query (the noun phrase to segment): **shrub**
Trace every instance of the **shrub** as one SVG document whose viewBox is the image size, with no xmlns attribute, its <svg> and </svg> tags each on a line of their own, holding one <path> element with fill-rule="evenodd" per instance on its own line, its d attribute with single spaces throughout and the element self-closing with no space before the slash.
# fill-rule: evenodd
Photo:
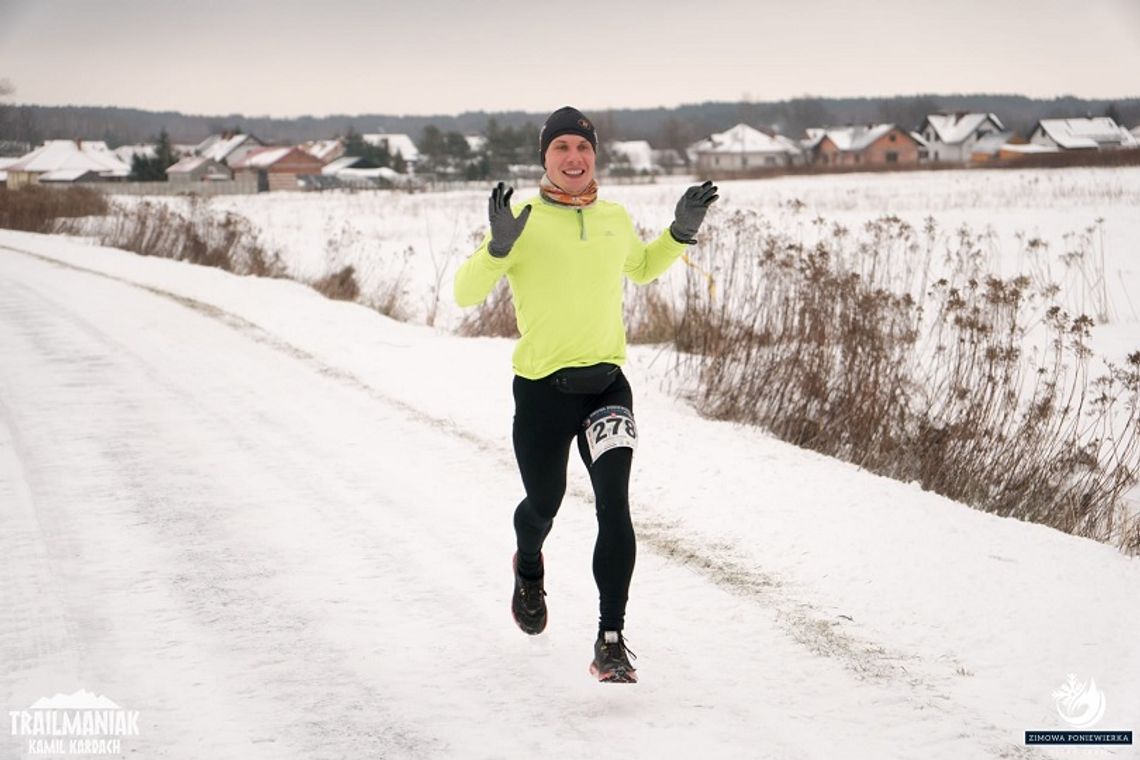
<svg viewBox="0 0 1140 760">
<path fill-rule="evenodd" d="M 254 229 L 248 221 L 229 212 L 218 218 L 209 213 L 208 207 L 196 198 L 191 198 L 188 210 L 184 215 L 165 203 L 145 201 L 129 207 L 113 205 L 109 217 L 96 227 L 95 234 L 101 244 L 134 252 L 146 256 L 156 256 L 216 267 L 242 275 L 281 276 L 283 268 L 277 255 L 270 255 L 261 247 Z M 90 233 L 90 226 L 75 225 L 62 231 Z"/>
<path fill-rule="evenodd" d="M 312 283 L 312 287 L 326 297 L 335 300 L 356 301 L 360 292 L 356 280 L 354 266 L 346 265 L 340 270 Z"/>
<path fill-rule="evenodd" d="M 493 292 L 478 306 L 465 314 L 456 331 L 460 335 L 470 337 L 504 337 L 515 338 L 519 337 L 513 303 L 508 284 L 501 280 Z"/>
<path fill-rule="evenodd" d="M 1125 513 L 1121 497 L 1134 482 L 1140 455 L 1137 410 L 1140 405 L 1140 353 L 1096 378 L 1090 377 L 1088 339 L 1092 319 L 1048 304 L 1057 291 L 1021 275 L 1007 280 L 985 275 L 981 239 L 960 228 L 947 251 L 945 276 L 929 284 L 936 231 L 931 220 L 920 233 L 894 217 L 884 217 L 866 226 L 856 239 L 844 228 L 819 221 L 819 242 L 809 246 L 776 231 L 756 214 L 740 213 L 707 236 L 721 294 L 716 300 L 701 295 L 701 280 L 690 272 L 677 332 L 679 366 L 700 411 L 708 416 L 759 424 L 789 442 L 829 454 L 1001 515 L 1036 521 L 1079 535 L 1131 545 L 1138 527 Z"/>
<path fill-rule="evenodd" d="M 55 230 L 56 220 L 105 215 L 109 209 L 108 201 L 104 195 L 94 190 L 78 187 L 55 188 L 36 185 L 28 185 L 15 190 L 0 187 L 0 228 L 43 233 L 49 233 Z"/>
</svg>

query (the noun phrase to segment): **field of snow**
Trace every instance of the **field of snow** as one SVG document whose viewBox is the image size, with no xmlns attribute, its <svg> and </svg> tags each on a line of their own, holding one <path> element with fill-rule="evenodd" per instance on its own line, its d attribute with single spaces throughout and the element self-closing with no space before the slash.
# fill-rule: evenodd
<svg viewBox="0 0 1140 760">
<path fill-rule="evenodd" d="M 1094 679 L 1106 702 L 1097 730 L 1140 729 L 1140 563 L 1107 546 L 980 512 L 734 425 L 704 420 L 665 393 L 657 349 L 633 348 L 627 372 L 636 391 L 642 437 L 630 492 L 640 549 L 626 629 L 642 679 L 636 687 L 599 686 L 586 673 L 596 622 L 596 591 L 589 571 L 594 521 L 586 474 L 572 461 L 569 493 L 546 550 L 551 628 L 535 639 L 517 632 L 509 618 L 511 515 L 521 491 L 510 442 L 510 340 L 453 338 L 442 329 L 395 322 L 359 305 L 329 301 L 295 282 L 242 277 L 56 237 L 0 231 L 0 596 L 0 698 L 9 712 L 25 711 L 42 698 L 88 690 L 140 714 L 140 734 L 123 738 L 121 757 L 149 758 L 637 758 L 1016 758 L 1135 757 L 1134 747 L 1027 748 L 1024 731 L 1068 729 L 1051 696 L 1071 674 Z M 411 245 L 409 295 L 427 298 L 423 277 L 462 260 L 485 205 L 482 192 L 437 195 L 275 196 L 228 200 L 255 221 L 297 274 L 316 276 L 345 262 L 383 268 Z M 1140 241 L 1135 210 L 1140 173 L 1074 173 L 1079 204 L 1062 188 L 994 172 L 1008 199 L 1036 192 L 1034 211 L 1003 206 L 995 221 L 1004 236 L 1035 219 L 1041 235 L 1102 217 L 1111 269 L 1134 281 L 1137 265 L 1116 243 Z M 799 198 L 810 212 L 875 216 L 872 194 L 904 205 L 891 183 L 935 190 L 954 175 L 930 174 L 899 179 L 850 177 L 728 184 L 722 214 L 736 204 L 761 204 L 775 215 Z M 645 226 L 662 226 L 681 185 L 614 188 Z M 994 210 L 964 188 L 908 211 L 995 219 Z M 27 757 L 29 736 L 3 733 L 0 757 Z M 1131 320 L 1120 325 L 1129 341 L 1138 336 Z"/>
<path fill-rule="evenodd" d="M 1064 264 L 1065 254 L 1084 252 L 1090 269 L 1102 259 L 1112 323 L 1097 332 L 1105 350 L 1117 359 L 1140 344 L 1140 227 L 1140 167 L 1090 169 L 852 174 L 724 182 L 710 225 L 740 209 L 761 212 L 778 230 L 797 231 L 809 243 L 816 230 L 814 218 L 844 225 L 856 232 L 867 221 L 892 213 L 921 230 L 928 215 L 936 221 L 940 249 L 953 241 L 963 225 L 984 238 L 984 253 L 1003 277 L 1023 272 L 1029 267 L 1023 241 L 1036 238 L 1046 243 L 1039 261 L 1071 297 L 1070 311 L 1093 310 L 1075 263 Z M 448 328 L 461 318 L 449 297 L 451 275 L 486 232 L 486 189 L 410 195 L 384 192 L 241 196 L 213 199 L 210 209 L 232 211 L 252 221 L 267 248 L 281 253 L 289 273 L 302 280 L 315 280 L 348 264 L 355 267 L 364 297 L 384 291 L 398 280 L 409 320 L 423 324 L 433 307 L 438 309 L 435 324 Z M 603 196 L 624 203 L 639 226 L 655 233 L 671 221 L 673 207 L 690 178 L 668 178 L 651 185 L 603 186 Z M 535 193 L 535 188 L 519 186 L 516 200 Z M 699 262 L 706 253 L 697 246 L 692 253 Z"/>
</svg>

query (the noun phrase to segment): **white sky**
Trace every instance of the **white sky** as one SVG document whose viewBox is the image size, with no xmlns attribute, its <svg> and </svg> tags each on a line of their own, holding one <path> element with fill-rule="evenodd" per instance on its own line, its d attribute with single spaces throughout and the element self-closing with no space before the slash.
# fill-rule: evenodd
<svg viewBox="0 0 1140 760">
<path fill-rule="evenodd" d="M 572 3 L 350 0 L 196 0 L 0 0 L 0 76 L 16 86 L 15 103 L 114 105 L 191 113 L 289 116 L 332 113 L 453 114 L 468 110 L 521 110 L 542 112 L 568 102 L 585 109 L 668 106 L 712 100 L 779 100 L 802 95 L 867 96 L 924 93 L 1014 93 L 1036 96 L 1128 97 L 1140 95 L 1140 0 L 875 0 L 866 3 L 847 0 L 711 0 L 578 0 Z"/>
</svg>

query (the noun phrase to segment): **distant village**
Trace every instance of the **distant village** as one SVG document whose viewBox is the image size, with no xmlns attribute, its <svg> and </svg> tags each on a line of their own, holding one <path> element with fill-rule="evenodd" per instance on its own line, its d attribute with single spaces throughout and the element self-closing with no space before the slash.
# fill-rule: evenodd
<svg viewBox="0 0 1140 760">
<path fill-rule="evenodd" d="M 460 161 L 432 161 L 407 134 L 359 134 L 356 141 L 343 138 L 311 141 L 295 145 L 266 145 L 252 134 L 215 134 L 196 145 L 172 145 L 172 164 L 164 169 L 166 181 L 133 182 L 132 167 L 139 157 L 154 160 L 156 145 L 129 145 L 111 149 L 105 142 L 76 139 L 51 139 L 20 157 L 0 158 L 0 181 L 10 189 L 30 185 L 91 185 L 115 192 L 223 194 L 336 189 L 419 188 L 471 179 L 462 163 L 482 160 L 488 139 L 481 135 L 462 135 L 467 144 Z M 614 141 L 604 144 L 605 160 L 599 172 L 602 176 L 644 178 L 673 174 L 725 176 L 755 174 L 783 168 L 812 167 L 822 171 L 854 168 L 885 169 L 932 165 L 979 165 L 1057 153 L 1140 149 L 1140 124 L 1130 130 L 1109 116 L 1039 120 L 1028 136 L 1015 135 L 994 113 L 939 113 L 926 116 L 915 131 L 890 123 L 809 128 L 799 140 L 741 123 L 692 143 L 685 149 L 655 148 L 647 141 Z M 538 178 L 543 170 L 536 161 L 506 166 L 508 178 L 519 180 Z M 376 160 L 376 148 L 390 160 Z M 351 150 L 351 145 L 366 146 L 366 150 Z"/>
</svg>

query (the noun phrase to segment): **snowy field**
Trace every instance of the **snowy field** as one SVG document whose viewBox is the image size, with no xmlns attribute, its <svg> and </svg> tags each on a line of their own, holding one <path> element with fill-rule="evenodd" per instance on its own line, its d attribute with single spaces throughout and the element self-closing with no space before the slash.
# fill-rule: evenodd
<svg viewBox="0 0 1140 760">
<path fill-rule="evenodd" d="M 856 234 L 864 223 L 891 213 L 921 230 L 927 217 L 936 220 L 939 250 L 954 242 L 962 225 L 983 238 L 984 254 L 1000 268 L 992 273 L 1007 277 L 1026 271 L 1031 263 L 1046 264 L 1055 281 L 1073 296 L 1070 311 L 1092 310 L 1075 264 L 1064 264 L 1066 253 L 1083 252 L 1091 269 L 1101 259 L 1113 325 L 1104 330 L 1106 347 L 1116 358 L 1123 333 L 1140 334 L 1140 167 L 1082 169 L 825 175 L 721 183 L 721 199 L 710 215 L 710 225 L 740 209 L 761 212 L 777 230 L 795 231 L 808 243 L 816 233 L 815 218 L 847 226 Z M 461 315 L 449 300 L 450 276 L 486 232 L 486 190 L 410 195 L 385 192 L 239 196 L 213 199 L 210 209 L 234 212 L 252 221 L 267 249 L 280 252 L 290 274 L 302 280 L 315 280 L 348 264 L 355 267 L 364 297 L 384 291 L 399 279 L 409 320 L 423 324 L 433 307 L 438 309 L 436 325 L 454 327 Z M 602 196 L 625 204 L 640 227 L 655 234 L 671 221 L 673 207 L 690 178 L 666 178 L 656 184 L 604 186 Z M 1027 262 L 1024 241 L 1036 238 L 1046 243 L 1039 262 Z M 514 198 L 533 196 L 537 189 L 520 185 Z M 692 254 L 699 262 L 706 253 L 698 245 Z"/>
<path fill-rule="evenodd" d="M 1072 730 L 1052 697 L 1070 675 L 1096 683 L 1104 713 L 1092 730 L 1140 730 L 1140 562 L 1104 545 L 981 512 L 730 424 L 703 420 L 668 395 L 659 350 L 634 347 L 628 367 L 642 432 L 630 491 L 640 549 L 627 621 L 641 683 L 631 688 L 599 685 L 586 674 L 596 625 L 596 594 L 589 568 L 594 532 L 588 478 L 572 460 L 569 492 L 546 550 L 551 627 L 541 637 L 525 638 L 509 619 L 511 517 L 521 489 L 510 446 L 510 340 L 453 338 L 450 277 L 484 223 L 485 193 L 430 195 L 265 195 L 224 201 L 252 220 L 296 275 L 312 279 L 349 263 L 379 284 L 394 261 L 407 261 L 408 301 L 430 307 L 434 282 L 444 283 L 438 327 L 395 322 L 359 305 L 328 301 L 295 282 L 249 278 L 94 246 L 82 240 L 0 231 L 0 597 L 0 697 L 17 717 L 42 698 L 88 690 L 139 714 L 139 728 L 112 756 L 138 758 L 820 758 L 1135 758 L 1135 747 L 1026 747 L 1026 730 Z M 815 213 L 853 225 L 884 212 L 992 227 L 994 244 L 1013 257 L 1018 232 L 1057 241 L 1100 218 L 1106 268 L 1120 285 L 1104 345 L 1140 347 L 1138 321 L 1125 299 L 1140 292 L 1140 170 L 847 176 L 725 183 L 723 208 L 757 208 L 807 231 Z M 683 184 L 612 188 L 647 228 L 664 227 Z M 27 758 L 30 741 L 16 720 L 0 741 L 0 757 Z"/>
</svg>

